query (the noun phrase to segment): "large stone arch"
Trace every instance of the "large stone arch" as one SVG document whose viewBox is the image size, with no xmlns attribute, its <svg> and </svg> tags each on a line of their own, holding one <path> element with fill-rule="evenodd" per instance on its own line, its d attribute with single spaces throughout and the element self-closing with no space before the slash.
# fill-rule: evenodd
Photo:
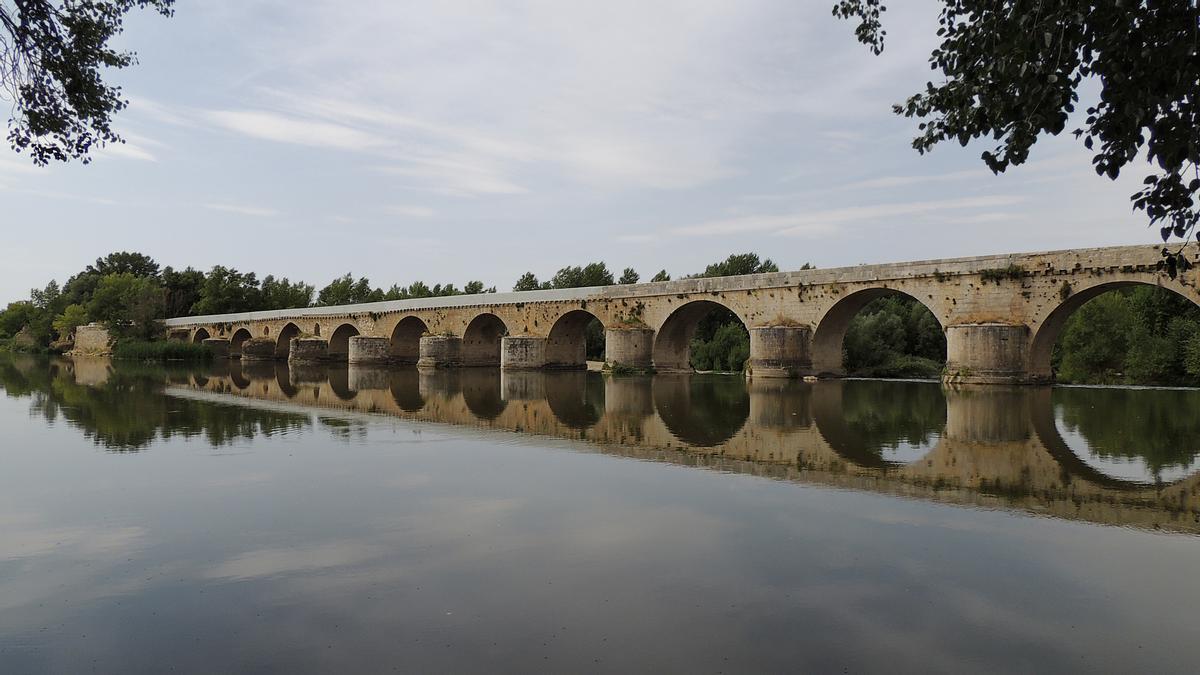
<svg viewBox="0 0 1200 675">
<path fill-rule="evenodd" d="M 1071 293 L 1049 312 L 1037 326 L 1030 342 L 1028 371 L 1031 379 L 1046 382 L 1054 380 L 1051 359 L 1053 349 L 1071 315 L 1091 300 L 1105 293 L 1123 288 L 1142 286 L 1157 287 L 1176 294 L 1200 306 L 1200 298 L 1195 294 L 1189 294 L 1162 284 L 1149 281 L 1127 280 L 1101 281 L 1081 289 L 1072 289 Z"/>
<path fill-rule="evenodd" d="M 554 369 L 586 369 L 586 333 L 590 322 L 599 320 L 595 314 L 583 309 L 573 309 L 562 314 L 551 327 L 546 342 L 546 367 Z"/>
<path fill-rule="evenodd" d="M 250 330 L 245 327 L 241 327 L 231 335 L 229 349 L 229 355 L 232 357 L 240 357 L 242 352 L 242 346 L 244 342 L 252 337 Z"/>
<path fill-rule="evenodd" d="M 209 338 L 210 334 L 208 330 L 202 327 L 199 327 L 194 332 L 191 341 L 196 344 L 201 344 L 204 340 Z"/>
<path fill-rule="evenodd" d="M 464 331 L 462 343 L 462 358 L 464 366 L 499 366 L 501 362 L 501 340 L 509 332 L 505 323 L 496 315 L 489 312 L 485 312 L 477 315 L 471 320 Z"/>
<path fill-rule="evenodd" d="M 389 349 L 389 356 L 394 363 L 409 364 L 415 364 L 420 358 L 420 338 L 429 331 L 427 324 L 420 318 L 414 315 L 409 315 L 400 320 L 393 329 L 390 336 Z"/>
<path fill-rule="evenodd" d="M 358 329 L 353 323 L 347 322 L 339 325 L 330 335 L 328 339 L 328 356 L 330 360 L 337 361 L 347 361 L 349 352 L 349 338 L 361 334 Z"/>
<path fill-rule="evenodd" d="M 280 329 L 277 337 L 275 353 L 276 357 L 286 359 L 289 355 L 291 339 L 297 337 L 302 333 L 300 329 L 295 323 L 289 322 Z"/>
<path fill-rule="evenodd" d="M 733 313 L 748 330 L 749 325 L 745 318 L 728 305 L 712 300 L 696 300 L 681 305 L 670 313 L 656 332 L 652 355 L 654 367 L 658 372 L 691 372 L 690 357 L 690 344 L 701 321 L 712 311 L 720 309 Z"/>
<path fill-rule="evenodd" d="M 918 295 L 894 288 L 876 287 L 855 291 L 841 298 L 827 309 L 817 320 L 812 339 L 812 352 L 813 372 L 818 375 L 839 376 L 844 374 L 843 361 L 843 345 L 845 336 L 852 321 L 867 305 L 877 299 L 893 295 L 901 295 L 914 299 L 930 310 L 945 333 L 945 319 L 939 315 L 936 308 L 931 306 Z"/>
</svg>

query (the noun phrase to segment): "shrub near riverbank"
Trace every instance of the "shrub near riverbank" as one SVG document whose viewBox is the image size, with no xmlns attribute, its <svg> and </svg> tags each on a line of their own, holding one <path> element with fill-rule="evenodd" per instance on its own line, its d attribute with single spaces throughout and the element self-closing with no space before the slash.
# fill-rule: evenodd
<svg viewBox="0 0 1200 675">
<path fill-rule="evenodd" d="M 179 361 L 202 362 L 209 361 L 214 357 L 211 350 L 203 345 L 176 341 L 145 341 L 124 339 L 118 341 L 113 347 L 113 357 L 119 359 L 151 361 Z"/>
</svg>

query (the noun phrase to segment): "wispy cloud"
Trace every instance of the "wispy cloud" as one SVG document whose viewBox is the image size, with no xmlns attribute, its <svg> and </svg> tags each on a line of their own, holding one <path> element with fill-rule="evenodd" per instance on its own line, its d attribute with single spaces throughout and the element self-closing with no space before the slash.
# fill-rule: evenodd
<svg viewBox="0 0 1200 675">
<path fill-rule="evenodd" d="M 384 208 L 383 210 L 386 214 L 412 218 L 428 218 L 433 216 L 435 212 L 432 208 L 413 205 L 392 205 Z"/>
<path fill-rule="evenodd" d="M 212 210 L 256 217 L 268 218 L 277 216 L 281 214 L 277 209 L 264 207 L 223 203 L 204 203 L 202 207 Z"/>
<path fill-rule="evenodd" d="M 674 227 L 667 230 L 670 234 L 682 236 L 712 236 L 762 232 L 792 236 L 818 236 L 836 231 L 838 225 L 852 222 L 909 216 L 952 210 L 968 210 L 1012 205 L 1021 202 L 1023 197 L 998 195 L 940 200 L 891 203 L 787 214 L 751 215 L 707 221 L 695 224 Z"/>
<path fill-rule="evenodd" d="M 218 126 L 246 135 L 272 141 L 301 145 L 360 151 L 379 147 L 381 140 L 361 130 L 334 123 L 299 119 L 271 112 L 259 110 L 239 111 L 210 111 L 206 116 Z"/>
</svg>

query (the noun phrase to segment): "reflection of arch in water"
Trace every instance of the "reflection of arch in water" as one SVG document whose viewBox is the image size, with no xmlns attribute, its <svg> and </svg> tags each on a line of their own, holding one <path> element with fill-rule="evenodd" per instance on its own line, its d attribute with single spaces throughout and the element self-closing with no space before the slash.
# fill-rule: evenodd
<svg viewBox="0 0 1200 675">
<path fill-rule="evenodd" d="M 198 344 L 209 338 L 210 336 L 209 332 L 204 328 L 197 328 L 193 334 L 192 338 L 192 342 Z"/>
<path fill-rule="evenodd" d="M 330 335 L 328 343 L 328 356 L 330 360 L 344 362 L 348 360 L 349 343 L 349 339 L 360 334 L 358 329 L 352 324 L 348 323 L 343 323 Z"/>
<path fill-rule="evenodd" d="M 746 327 L 745 320 L 723 304 L 708 300 L 699 300 L 686 303 L 673 311 L 658 330 L 655 337 L 653 351 L 653 361 L 655 369 L 660 372 L 692 372 L 690 347 L 693 338 L 702 320 L 714 311 L 724 311 L 732 314 Z"/>
<path fill-rule="evenodd" d="M 476 418 L 487 421 L 494 420 L 503 412 L 507 405 L 501 394 L 501 370 L 488 368 L 467 370 L 462 373 L 461 380 L 462 393 L 466 407 Z"/>
<path fill-rule="evenodd" d="M 275 366 L 275 380 L 281 392 L 288 399 L 294 398 L 299 392 L 299 388 L 292 384 L 292 379 L 289 366 L 285 363 L 277 363 Z"/>
<path fill-rule="evenodd" d="M 229 372 L 231 383 L 239 390 L 244 390 L 251 386 L 251 379 L 245 374 L 240 362 L 236 362 L 230 364 Z"/>
<path fill-rule="evenodd" d="M 728 441 L 745 425 L 749 415 L 749 400 L 745 379 L 722 376 L 699 375 L 665 375 L 654 378 L 652 389 L 655 407 L 664 424 L 674 437 L 694 447 L 712 447 Z"/>
<path fill-rule="evenodd" d="M 252 337 L 249 330 L 243 327 L 234 332 L 231 337 L 229 347 L 229 356 L 236 358 L 240 358 L 242 351 L 242 347 L 244 342 Z"/>
<path fill-rule="evenodd" d="M 572 429 L 586 429 L 594 425 L 603 417 L 605 409 L 605 390 L 604 375 L 580 371 L 546 373 L 545 388 L 547 402 L 553 414 L 560 423 Z"/>
<path fill-rule="evenodd" d="M 290 341 L 301 334 L 299 327 L 294 323 L 288 322 L 280 331 L 277 337 L 276 342 L 275 354 L 277 358 L 285 359 L 289 356 L 290 346 Z"/>
<path fill-rule="evenodd" d="M 1105 293 L 1119 289 L 1139 286 L 1156 287 L 1183 297 L 1198 305 L 1200 301 L 1170 288 L 1137 281 L 1114 281 L 1100 283 L 1075 291 L 1047 315 L 1046 319 L 1037 327 L 1030 343 L 1029 368 L 1030 376 L 1036 380 L 1045 381 L 1053 381 L 1052 355 L 1053 349 L 1070 317 L 1087 302 Z"/>
<path fill-rule="evenodd" d="M 813 418 L 820 434 L 836 453 L 851 462 L 863 467 L 890 468 L 910 463 L 888 459 L 885 449 L 906 448 L 905 454 L 926 454 L 934 447 L 946 428 L 947 414 L 946 399 L 940 384 L 927 382 L 885 381 L 825 381 L 816 384 L 813 389 L 812 408 Z"/>
<path fill-rule="evenodd" d="M 402 411 L 413 413 L 422 410 L 426 404 L 421 392 L 420 377 L 419 373 L 416 369 L 407 368 L 390 371 L 389 387 L 393 400 Z"/>
<path fill-rule="evenodd" d="M 357 393 L 351 389 L 349 382 L 349 367 L 345 364 L 337 363 L 329 366 L 326 370 L 328 381 L 331 389 L 340 400 L 347 401 L 351 401 L 356 397 Z"/>
<path fill-rule="evenodd" d="M 424 321 L 415 316 L 407 316 L 397 323 L 390 336 L 389 349 L 389 356 L 393 362 L 403 364 L 415 364 L 419 360 L 420 352 L 420 338 L 429 331 Z"/>
<path fill-rule="evenodd" d="M 587 356 L 587 332 L 589 324 L 599 319 L 587 310 L 577 309 L 566 312 L 557 319 L 549 332 L 546 342 L 546 367 L 553 369 L 585 369 Z"/>
<path fill-rule="evenodd" d="M 852 321 L 867 305 L 876 300 L 888 296 L 899 295 L 911 298 L 926 307 L 941 324 L 936 312 L 920 298 L 894 289 L 886 288 L 869 288 L 852 293 L 842 298 L 827 310 L 817 323 L 812 340 L 812 356 L 814 372 L 819 375 L 838 376 L 845 374 L 843 362 L 844 339 Z M 946 328 L 941 326 L 943 334 Z"/>
<path fill-rule="evenodd" d="M 1033 428 L 1037 438 L 1062 468 L 1064 475 L 1064 482 L 1072 476 L 1093 484 L 1111 489 L 1127 491 L 1144 489 L 1154 483 L 1112 476 L 1091 465 L 1071 448 L 1060 432 L 1057 423 L 1055 398 L 1062 396 L 1065 390 L 1048 387 L 1038 387 L 1031 390 Z M 1188 480 L 1197 473 L 1193 472 L 1190 476 L 1183 476 L 1171 481 L 1164 481 L 1163 485 L 1171 485 Z M 1082 389 L 1083 392 L 1098 393 L 1104 390 Z M 1141 394 L 1149 392 L 1122 390 L 1131 394 Z M 1121 416 L 1122 424 L 1127 424 L 1131 421 L 1125 416 Z M 1168 395 L 1178 392 L 1160 392 Z"/>
<path fill-rule="evenodd" d="M 462 344 L 463 366 L 499 366 L 501 361 L 501 340 L 508 332 L 507 328 L 501 319 L 492 313 L 484 313 L 475 317 L 468 325 L 464 332 Z"/>
</svg>

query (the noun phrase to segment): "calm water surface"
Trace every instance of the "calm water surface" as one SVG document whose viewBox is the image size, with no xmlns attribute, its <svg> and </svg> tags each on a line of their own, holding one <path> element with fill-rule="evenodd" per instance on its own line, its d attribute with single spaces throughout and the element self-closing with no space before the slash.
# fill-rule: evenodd
<svg viewBox="0 0 1200 675">
<path fill-rule="evenodd" d="M 606 378 L 597 374 L 316 368 L 230 362 L 195 369 L 0 355 L 0 672 L 448 672 L 1027 671 L 1196 672 L 1200 638 L 1200 392 L 1084 388 L 958 389 L 912 382 L 751 382 L 720 376 Z"/>
</svg>

